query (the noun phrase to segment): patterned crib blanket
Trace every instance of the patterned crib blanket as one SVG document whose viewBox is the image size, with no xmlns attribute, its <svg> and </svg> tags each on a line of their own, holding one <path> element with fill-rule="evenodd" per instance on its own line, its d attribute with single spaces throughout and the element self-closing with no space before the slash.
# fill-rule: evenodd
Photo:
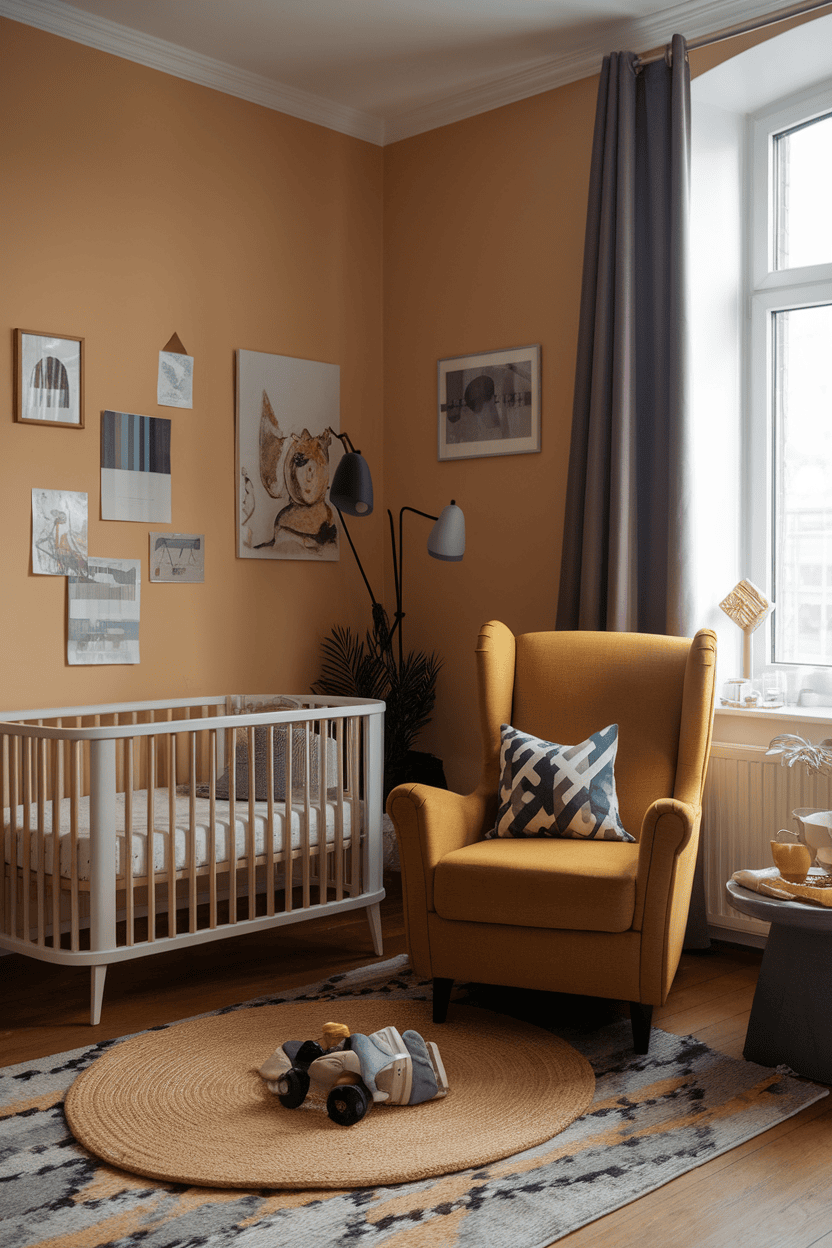
<svg viewBox="0 0 832 1248">
<path fill-rule="evenodd" d="M 195 799 L 194 854 L 196 868 L 210 865 L 212 832 L 217 864 L 227 864 L 231 844 L 238 859 L 248 852 L 249 819 L 253 821 L 254 853 L 265 854 L 268 834 L 268 802 L 237 803 L 232 838 L 229 802 L 216 800 L 212 830 L 209 798 Z M 308 844 L 315 849 L 320 844 L 335 845 L 339 821 L 345 847 L 351 838 L 352 803 L 345 799 L 342 805 L 330 799 L 325 803 L 323 820 L 320 805 L 311 805 L 308 811 L 304 799 L 296 795 L 289 809 L 288 828 L 285 802 L 274 802 L 274 842 L 276 854 L 303 847 L 308 816 Z M 167 872 L 170 841 L 170 799 L 166 788 L 155 789 L 153 817 L 153 872 Z M 133 877 L 147 876 L 147 790 L 136 790 L 132 792 L 131 851 Z M 53 873 L 54 844 L 52 803 L 44 807 L 44 830 L 42 838 L 38 832 L 38 809 L 35 803 L 29 807 L 30 844 L 30 869 L 38 870 L 40 844 L 43 840 L 44 872 Z M 175 800 L 174 863 L 177 871 L 190 868 L 191 818 L 191 796 L 177 793 Z M 90 797 L 83 797 L 78 803 L 78 876 L 82 881 L 90 879 Z M 58 836 L 60 876 L 71 878 L 70 799 L 62 799 Z M 116 793 L 116 875 L 124 875 L 126 806 L 124 793 Z M 16 807 L 16 866 L 23 866 L 23 826 L 25 807 Z M 5 863 L 12 862 L 11 809 L 3 809 Z M 358 832 L 360 836 L 364 805 L 355 803 L 358 813 Z"/>
</svg>

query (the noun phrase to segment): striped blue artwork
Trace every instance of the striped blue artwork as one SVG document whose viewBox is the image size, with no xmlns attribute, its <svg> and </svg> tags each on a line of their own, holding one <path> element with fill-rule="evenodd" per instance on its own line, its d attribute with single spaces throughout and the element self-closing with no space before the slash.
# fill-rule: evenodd
<svg viewBox="0 0 832 1248">
<path fill-rule="evenodd" d="M 101 466 L 105 468 L 170 474 L 170 429 L 171 423 L 169 419 L 144 416 L 132 413 L 105 411 L 102 415 L 101 435 L 102 439 Z"/>
<path fill-rule="evenodd" d="M 101 519 L 171 522 L 171 423 L 170 419 L 106 410 L 101 415 Z"/>
</svg>

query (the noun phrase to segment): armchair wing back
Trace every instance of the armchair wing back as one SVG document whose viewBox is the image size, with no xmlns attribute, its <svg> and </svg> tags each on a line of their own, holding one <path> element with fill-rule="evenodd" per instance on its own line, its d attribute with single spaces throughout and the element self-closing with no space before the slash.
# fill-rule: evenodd
<svg viewBox="0 0 832 1248">
<path fill-rule="evenodd" d="M 464 796 L 419 785 L 401 785 L 390 794 L 387 805 L 399 838 L 408 947 L 415 970 L 433 978 L 435 1021 L 444 1020 L 453 981 L 459 979 L 629 1000 L 637 1051 L 647 1051 L 652 1007 L 665 1001 L 681 955 L 698 843 L 701 807 L 713 722 L 716 638 L 708 629 L 689 639 L 628 633 L 542 632 L 514 636 L 504 624 L 492 621 L 481 628 L 476 651 L 483 764 L 481 781 L 474 793 Z M 634 842 L 538 838 L 483 840 L 495 824 L 500 776 L 500 730 L 503 723 L 550 742 L 578 744 L 612 723 L 619 729 L 615 776 L 621 821 Z"/>
</svg>

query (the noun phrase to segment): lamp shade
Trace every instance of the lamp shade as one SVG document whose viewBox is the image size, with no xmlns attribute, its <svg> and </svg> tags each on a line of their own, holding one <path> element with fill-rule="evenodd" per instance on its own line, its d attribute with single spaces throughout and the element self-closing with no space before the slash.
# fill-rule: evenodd
<svg viewBox="0 0 832 1248">
<path fill-rule="evenodd" d="M 429 536 L 427 546 L 429 554 L 435 558 L 446 561 L 462 561 L 465 549 L 465 522 L 463 510 L 453 501 L 444 508 L 433 527 Z"/>
<path fill-rule="evenodd" d="M 348 515 L 363 517 L 369 515 L 373 510 L 373 486 L 369 466 L 361 453 L 353 451 L 343 455 L 337 467 L 330 486 L 330 501 L 339 511 Z"/>
</svg>

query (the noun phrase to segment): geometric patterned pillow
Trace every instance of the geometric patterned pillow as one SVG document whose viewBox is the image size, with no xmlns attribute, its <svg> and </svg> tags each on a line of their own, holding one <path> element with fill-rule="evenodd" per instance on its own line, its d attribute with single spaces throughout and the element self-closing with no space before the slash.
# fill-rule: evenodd
<svg viewBox="0 0 832 1248">
<path fill-rule="evenodd" d="M 501 773 L 497 825 L 484 838 L 558 838 L 635 841 L 621 825 L 614 776 L 614 766 L 618 742 L 618 726 L 610 725 L 577 746 L 556 744 L 502 725 L 501 730 Z"/>
</svg>

